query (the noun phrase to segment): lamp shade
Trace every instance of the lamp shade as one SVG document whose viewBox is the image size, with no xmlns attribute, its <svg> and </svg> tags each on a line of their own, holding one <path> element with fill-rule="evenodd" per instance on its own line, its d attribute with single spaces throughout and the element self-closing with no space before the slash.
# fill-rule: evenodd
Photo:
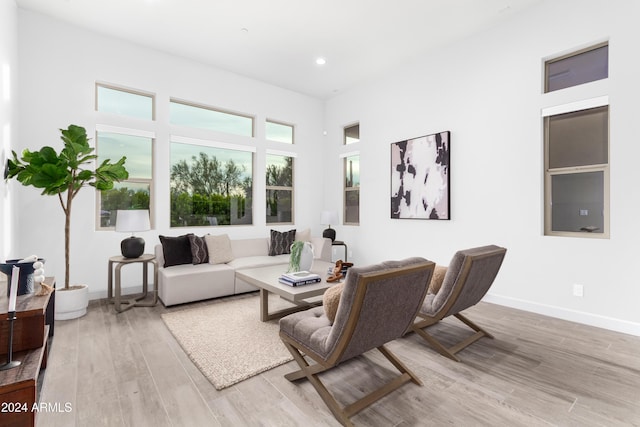
<svg viewBox="0 0 640 427">
<path fill-rule="evenodd" d="M 149 210 L 117 210 L 116 225 L 115 230 L 119 232 L 133 232 L 150 230 Z"/>
<path fill-rule="evenodd" d="M 337 211 L 331 211 L 325 210 L 327 211 L 323 211 L 322 210 L 320 223 L 324 225 L 338 224 L 338 215 Z"/>
</svg>

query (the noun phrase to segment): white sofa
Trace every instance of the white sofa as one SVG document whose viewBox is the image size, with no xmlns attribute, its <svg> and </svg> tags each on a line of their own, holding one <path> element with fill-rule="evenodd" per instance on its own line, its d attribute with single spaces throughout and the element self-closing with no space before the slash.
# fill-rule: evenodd
<svg viewBox="0 0 640 427">
<path fill-rule="evenodd" d="M 233 260 L 223 264 L 187 264 L 164 267 L 163 246 L 159 244 L 155 246 L 155 254 L 158 265 L 158 294 L 164 305 L 168 306 L 213 298 L 254 291 L 258 289 L 235 277 L 236 270 L 279 264 L 285 265 L 289 263 L 289 254 L 272 256 L 268 255 L 269 238 L 244 239 L 231 240 L 231 246 L 233 254 Z M 314 258 L 331 262 L 331 248 L 332 244 L 330 239 L 319 237 L 312 237 L 311 242 L 314 249 Z"/>
</svg>

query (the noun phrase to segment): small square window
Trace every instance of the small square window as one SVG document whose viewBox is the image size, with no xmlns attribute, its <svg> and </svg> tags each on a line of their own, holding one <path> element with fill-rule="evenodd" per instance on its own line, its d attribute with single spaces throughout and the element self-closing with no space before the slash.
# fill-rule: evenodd
<svg viewBox="0 0 640 427">
<path fill-rule="evenodd" d="M 275 141 L 284 143 L 293 144 L 294 140 L 294 129 L 292 125 L 285 124 L 267 120 L 265 124 L 265 136 L 267 140 Z"/>
<path fill-rule="evenodd" d="M 596 46 L 567 56 L 546 61 L 545 66 L 545 93 L 562 89 L 594 81 L 608 78 L 608 44 Z"/>
<path fill-rule="evenodd" d="M 114 88 L 100 84 L 96 84 L 96 111 L 117 114 L 141 119 L 154 120 L 154 96 L 145 94 L 128 90 Z"/>
<path fill-rule="evenodd" d="M 359 124 L 355 124 L 344 128 L 344 143 L 345 145 L 354 143 L 359 142 L 360 138 L 359 133 Z"/>
</svg>

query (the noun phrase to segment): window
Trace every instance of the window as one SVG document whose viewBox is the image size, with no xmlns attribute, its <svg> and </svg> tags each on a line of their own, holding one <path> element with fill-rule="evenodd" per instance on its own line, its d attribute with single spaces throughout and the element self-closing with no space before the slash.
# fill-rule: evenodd
<svg viewBox="0 0 640 427">
<path fill-rule="evenodd" d="M 355 225 L 359 224 L 359 189 L 360 185 L 359 172 L 359 155 L 349 155 L 344 158 L 344 173 L 345 178 L 344 197 L 344 223 Z"/>
<path fill-rule="evenodd" d="M 253 137 L 254 120 L 252 117 L 224 111 L 202 106 L 198 106 L 175 100 L 171 100 L 170 105 L 170 123 L 174 125 L 186 126 L 238 135 L 250 137 Z"/>
<path fill-rule="evenodd" d="M 359 124 L 355 124 L 344 128 L 344 143 L 345 145 L 354 143 L 359 142 L 360 139 L 359 134 Z"/>
<path fill-rule="evenodd" d="M 253 169 L 253 152 L 247 150 L 243 147 L 173 136 L 170 151 L 170 204 L 170 226 L 174 227 L 252 224 L 252 191 Z"/>
<path fill-rule="evenodd" d="M 265 124 L 265 136 L 267 140 L 275 141 L 280 142 L 292 144 L 294 143 L 294 129 L 292 125 L 280 123 L 273 121 L 267 120 Z"/>
<path fill-rule="evenodd" d="M 545 93 L 570 87 L 594 81 L 608 78 L 608 44 L 601 44 L 572 54 L 553 59 L 545 62 Z"/>
<path fill-rule="evenodd" d="M 96 85 L 96 111 L 110 113 L 142 119 L 150 120 L 154 120 L 155 116 L 154 105 L 154 96 L 137 91 L 121 89 L 98 83 Z"/>
<path fill-rule="evenodd" d="M 99 213 L 98 229 L 102 229 L 115 227 L 117 209 L 150 209 L 152 198 L 152 184 L 153 134 L 146 132 L 131 130 L 110 128 L 105 126 L 98 126 L 96 141 L 97 151 L 97 162 L 100 163 L 107 159 L 115 161 L 126 155 L 125 167 L 129 173 L 129 179 L 115 184 L 112 190 L 100 192 L 98 199 Z"/>
<path fill-rule="evenodd" d="M 600 237 L 608 237 L 608 226 L 609 210 L 608 199 L 609 177 L 609 105 L 599 105 L 591 108 L 548 115 L 544 118 L 546 172 L 545 173 L 545 235 L 556 235 Z"/>
<path fill-rule="evenodd" d="M 281 223 L 293 223 L 293 157 L 266 153 L 266 224 Z"/>
</svg>

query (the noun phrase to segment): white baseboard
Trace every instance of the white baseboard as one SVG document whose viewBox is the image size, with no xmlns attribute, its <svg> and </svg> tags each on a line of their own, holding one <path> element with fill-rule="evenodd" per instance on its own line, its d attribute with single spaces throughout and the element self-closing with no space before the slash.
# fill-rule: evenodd
<svg viewBox="0 0 640 427">
<path fill-rule="evenodd" d="M 640 323 L 637 323 L 619 319 L 553 306 L 535 303 L 528 301 L 515 298 L 501 296 L 497 295 L 487 294 L 483 299 L 483 301 L 545 315 L 552 317 L 606 329 L 636 336 L 640 336 Z"/>
</svg>

